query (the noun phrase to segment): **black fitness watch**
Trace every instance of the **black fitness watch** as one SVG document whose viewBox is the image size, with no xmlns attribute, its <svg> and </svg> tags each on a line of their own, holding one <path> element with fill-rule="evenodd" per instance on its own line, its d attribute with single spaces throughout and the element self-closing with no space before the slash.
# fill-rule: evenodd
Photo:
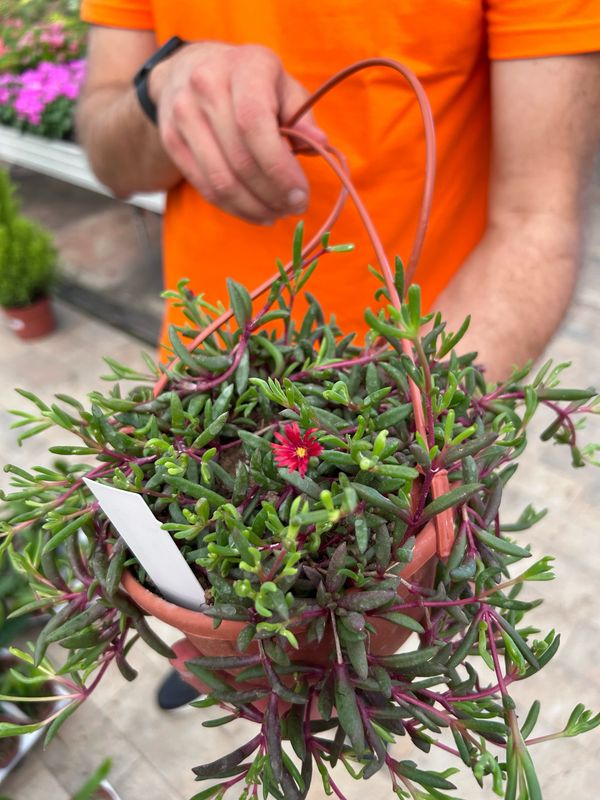
<svg viewBox="0 0 600 800">
<path fill-rule="evenodd" d="M 171 38 L 148 59 L 134 77 L 134 85 L 139 102 L 144 112 L 151 121 L 156 125 L 158 121 L 156 105 L 151 98 L 148 91 L 148 78 L 153 68 L 159 63 L 171 55 L 188 42 L 177 36 Z"/>
</svg>

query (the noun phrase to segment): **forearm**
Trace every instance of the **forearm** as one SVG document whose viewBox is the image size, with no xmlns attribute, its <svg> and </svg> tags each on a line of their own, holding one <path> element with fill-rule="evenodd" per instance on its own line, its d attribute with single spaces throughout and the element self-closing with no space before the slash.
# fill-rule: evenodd
<svg viewBox="0 0 600 800">
<path fill-rule="evenodd" d="M 132 85 L 137 71 L 157 49 L 155 32 L 97 26 L 90 29 L 87 82 L 78 110 L 78 133 L 97 175 L 118 197 L 126 197 L 134 192 L 170 189 L 184 178 L 205 200 L 226 212 L 252 223 L 271 224 L 278 218 L 305 212 L 308 200 L 309 186 L 298 160 L 279 131 L 282 120 L 289 120 L 307 98 L 306 90 L 285 70 L 279 58 L 270 49 L 256 45 L 236 45 L 206 41 L 189 43 L 155 65 L 148 77 L 148 93 L 158 110 L 158 128 L 153 125 L 143 113 Z M 324 144 L 327 139 L 308 112 L 296 126 Z"/>
<path fill-rule="evenodd" d="M 580 230 L 576 220 L 566 221 L 547 216 L 490 227 L 459 272 L 438 298 L 435 307 L 440 310 L 447 321 L 449 330 L 456 331 L 467 314 L 471 314 L 471 325 L 460 347 L 463 352 L 475 350 L 479 353 L 479 361 L 486 366 L 486 377 L 491 381 L 502 380 L 510 374 L 512 368 L 540 355 L 559 324 L 568 306 L 575 283 L 580 254 Z"/>
<path fill-rule="evenodd" d="M 449 328 L 456 330 L 468 312 L 472 315 L 471 329 L 460 347 L 478 351 L 490 381 L 506 379 L 513 365 L 521 365 L 540 354 L 562 319 L 573 291 L 581 249 L 582 200 L 600 135 L 600 54 L 590 54 L 493 62 L 491 66 L 492 106 L 492 170 L 489 195 L 487 233 L 436 303 L 449 321 Z"/>
<path fill-rule="evenodd" d="M 181 180 L 181 175 L 163 149 L 157 128 L 147 119 L 141 110 L 133 89 L 118 86 L 98 88 L 84 95 L 79 104 L 77 116 L 78 137 L 86 151 L 93 169 L 99 180 L 112 190 L 117 197 L 125 198 L 136 192 L 164 190 L 171 188 Z"/>
</svg>

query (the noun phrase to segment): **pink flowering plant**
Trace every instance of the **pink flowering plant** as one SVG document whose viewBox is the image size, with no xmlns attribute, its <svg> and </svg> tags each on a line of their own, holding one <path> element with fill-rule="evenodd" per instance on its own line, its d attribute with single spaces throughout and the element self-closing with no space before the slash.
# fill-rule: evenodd
<svg viewBox="0 0 600 800">
<path fill-rule="evenodd" d="M 77 19 L 56 15 L 38 20 L 24 20 L 22 16 L 13 15 L 0 23 L 0 123 L 51 138 L 65 139 L 73 132 L 75 103 L 80 93 L 85 73 L 85 28 Z"/>
<path fill-rule="evenodd" d="M 76 17 L 68 18 L 61 15 L 56 15 L 48 19 L 25 21 L 20 17 L 14 16 L 4 19 L 0 23 L 0 71 L 8 71 L 18 73 L 34 68 L 42 62 L 63 63 L 84 57 L 86 45 L 86 28 Z"/>
<path fill-rule="evenodd" d="M 365 312 L 369 330 L 364 346 L 328 320 L 313 296 L 299 322 L 290 313 L 318 259 L 336 250 L 326 234 L 311 250 L 303 249 L 299 228 L 293 258 L 264 303 L 254 303 L 246 288 L 229 280 L 232 320 L 189 291 L 186 280 L 166 296 L 186 314 L 186 323 L 169 331 L 173 360 L 167 365 L 146 357 L 147 371 L 134 370 L 109 358 L 111 390 L 91 392 L 87 405 L 63 393 L 50 402 L 20 389 L 31 410 L 16 410 L 20 441 L 54 426 L 72 441 L 49 449 L 62 460 L 51 468 L 6 466 L 15 486 L 6 503 L 20 505 L 3 527 L 3 550 L 29 582 L 36 599 L 13 612 L 13 616 L 43 607 L 52 617 L 28 649 L 16 652 L 44 679 L 61 683 L 68 705 L 44 718 L 48 741 L 96 687 L 111 664 L 129 681 L 136 676 L 128 655 L 138 639 L 169 656 L 120 583 L 126 569 L 151 591 L 157 590 L 83 484 L 84 475 L 141 496 L 181 551 L 207 594 L 202 610 L 218 630 L 225 620 L 238 622 L 237 655 L 192 658 L 186 667 L 206 688 L 208 696 L 193 705 L 223 707 L 225 716 L 203 723 L 212 727 L 245 719 L 257 726 L 247 744 L 194 771 L 198 780 L 210 782 L 193 800 L 228 797 L 304 799 L 314 779 L 322 781 L 324 794 L 344 797 L 330 770 L 339 762 L 359 781 L 385 770 L 392 796 L 406 800 L 448 800 L 453 797 L 453 766 L 442 772 L 427 769 L 426 753 L 440 748 L 487 790 L 509 800 L 538 800 L 542 797 L 531 753 L 540 739 L 570 737 L 600 725 L 600 718 L 579 704 L 555 736 L 535 736 L 540 703 L 518 715 L 511 687 L 535 675 L 556 655 L 561 637 L 553 631 L 538 633 L 527 617 L 538 602 L 528 587 L 553 578 L 551 556 L 534 560 L 522 534 L 544 515 L 528 506 L 517 520 L 504 520 L 500 502 L 527 442 L 528 422 L 541 409 L 550 416 L 542 438 L 563 445 L 577 468 L 594 459 L 594 447 L 579 445 L 579 419 L 600 409 L 595 390 L 562 388 L 559 381 L 566 364 L 519 368 L 503 384 L 489 385 L 475 355 L 459 347 L 468 322 L 452 334 L 439 315 L 422 313 L 418 286 L 403 287 L 403 267 L 377 291 L 385 309 Z M 430 578 L 421 582 L 403 577 L 427 526 L 450 514 L 452 536 L 447 554 L 431 562 Z M 400 653 L 372 648 L 379 625 L 414 635 Z M 399 756 L 393 746 L 398 736 L 411 743 L 414 756 Z M 65 653 L 62 663 L 53 664 L 47 648 L 60 643 Z M 442 492 L 433 492 L 438 475 L 449 480 Z M 398 308 L 390 303 L 393 290 L 405 298 Z M 18 545 L 22 532 L 29 531 L 29 544 Z M 0 736 L 16 732 L 0 722 Z"/>
<path fill-rule="evenodd" d="M 7 72 L 0 74 L 0 123 L 16 127 L 26 132 L 34 133 L 50 138 L 64 139 L 73 131 L 75 107 L 85 77 L 85 60 L 76 60 L 61 64 L 42 62 L 36 67 L 17 75 Z"/>
</svg>

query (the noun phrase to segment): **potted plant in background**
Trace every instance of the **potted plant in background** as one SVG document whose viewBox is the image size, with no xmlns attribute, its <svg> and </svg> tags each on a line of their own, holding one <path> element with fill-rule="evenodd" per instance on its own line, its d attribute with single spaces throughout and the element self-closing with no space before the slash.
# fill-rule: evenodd
<svg viewBox="0 0 600 800">
<path fill-rule="evenodd" d="M 520 368 L 501 385 L 488 386 L 475 353 L 460 353 L 460 341 L 469 323 L 450 333 L 440 316 L 421 312 L 419 288 L 406 280 L 399 261 L 393 275 L 375 236 L 383 310 L 365 312 L 369 330 L 364 346 L 326 320 L 317 300 L 309 295 L 307 313 L 297 322 L 291 312 L 319 258 L 342 249 L 321 233 L 303 247 L 301 226 L 294 240 L 292 260 L 254 293 L 229 280 L 231 311 L 222 313 L 189 291 L 185 280 L 168 297 L 183 309 L 189 323 L 169 332 L 174 359 L 166 366 L 146 357 L 146 373 L 107 359 L 114 388 L 90 394 L 88 405 L 63 394 L 52 403 L 20 389 L 33 410 L 17 410 L 21 441 L 51 426 L 64 429 L 76 443 L 51 447 L 51 453 L 75 459 L 59 468 L 6 466 L 16 490 L 7 499 L 29 506 L 4 524 L 4 550 L 29 581 L 36 598 L 21 611 L 45 608 L 54 615 L 29 649 L 12 652 L 65 687 L 67 706 L 46 716 L 46 742 L 93 691 L 113 662 L 128 680 L 136 677 L 127 655 L 140 638 L 173 662 L 208 695 L 194 706 L 222 706 L 227 714 L 207 727 L 250 719 L 257 731 L 240 749 L 194 769 L 198 779 L 213 782 L 194 799 L 222 798 L 231 790 L 246 797 L 304 798 L 316 775 L 326 794 L 344 798 L 330 771 L 339 762 L 359 781 L 383 769 L 390 778 L 390 797 L 436 800 L 451 798 L 453 769 L 432 771 L 422 754 L 439 747 L 499 796 L 537 800 L 542 794 L 530 754 L 539 703 L 519 720 L 510 687 L 536 673 L 556 654 L 560 640 L 553 630 L 539 638 L 527 615 L 539 602 L 521 595 L 528 583 L 553 578 L 549 556 L 530 563 L 531 550 L 514 536 L 542 518 L 528 506 L 516 522 L 506 523 L 501 514 L 502 494 L 526 445 L 528 424 L 540 407 L 552 414 L 542 438 L 566 445 L 577 468 L 593 458 L 593 446 L 579 447 L 575 419 L 598 410 L 600 401 L 594 389 L 563 389 L 558 383 L 565 365 Z M 203 598 L 194 609 L 169 602 L 103 511 L 85 479 L 119 489 L 158 521 Z M 170 651 L 147 625 L 145 611 L 180 629 L 186 638 Z M 578 705 L 557 737 L 570 737 L 600 725 L 600 718 Z M 420 761 L 396 757 L 389 746 L 401 735 L 411 742 Z M 55 669 L 46 653 L 55 642 L 67 650 L 66 663 Z M 34 529 L 29 545 L 17 546 L 19 533 Z M 372 233 L 370 221 L 347 180 L 346 185 Z M 10 736 L 18 730 L 5 723 L 0 735 Z M 411 274 L 419 244 L 408 261 Z"/>
<path fill-rule="evenodd" d="M 73 796 L 70 800 L 121 800 L 116 792 L 106 779 L 111 769 L 111 760 L 106 759 L 84 785 Z"/>
<path fill-rule="evenodd" d="M 46 671 L 37 669 L 11 653 L 4 649 L 0 651 L 0 726 L 8 729 L 12 732 L 3 739 L 0 751 L 0 781 L 4 779 L 27 754 L 40 738 L 42 733 L 39 729 L 40 722 L 46 718 L 48 711 L 56 712 L 60 709 L 61 700 L 56 689 L 57 684 L 50 680 Z"/>
<path fill-rule="evenodd" d="M 72 796 L 71 800 L 120 800 L 118 795 L 110 784 L 106 779 L 111 767 L 111 761 L 107 758 L 96 771 L 76 793 Z M 0 800 L 12 800 L 3 795 Z"/>
<path fill-rule="evenodd" d="M 0 566 L 0 651 L 14 642 L 18 634 L 31 623 L 31 617 L 27 614 L 10 620 L 6 619 L 10 613 L 17 608 L 21 608 L 34 599 L 27 581 L 13 567 L 9 560 L 5 559 Z"/>
<path fill-rule="evenodd" d="M 0 125 L 11 127 L 50 139 L 72 139 L 75 103 L 82 85 L 85 67 L 86 25 L 78 19 L 78 4 L 63 3 L 3 2 L 1 7 L 0 34 Z"/>
<path fill-rule="evenodd" d="M 0 701 L 0 718 L 2 722 L 17 725 L 36 723 L 45 718 L 48 712 L 48 701 L 39 702 L 39 698 L 51 695 L 58 701 L 52 684 L 45 675 L 41 679 L 37 671 L 9 652 L 8 648 L 19 644 L 27 638 L 26 629 L 36 624 L 41 626 L 47 622 L 48 617 L 41 611 L 27 612 L 26 608 L 35 598 L 25 577 L 14 568 L 10 560 L 4 559 L 0 565 L 0 693 L 5 699 Z M 6 776 L 26 754 L 40 737 L 41 731 L 36 731 L 20 739 L 17 735 L 7 738 L 0 754 L 0 781 Z M 26 510 L 26 506 L 21 502 L 14 504 L 5 504 L 3 517 L 13 516 Z M 7 619 L 14 610 L 18 613 L 13 618 Z M 18 612 L 25 609 L 24 614 Z"/>
<path fill-rule="evenodd" d="M 9 327 L 22 339 L 34 339 L 49 333 L 54 329 L 55 323 L 49 293 L 56 278 L 57 266 L 57 253 L 49 234 L 38 225 L 20 214 L 14 187 L 6 170 L 0 170 L 0 303 L 8 320 Z"/>
<path fill-rule="evenodd" d="M 16 759 L 18 755 L 20 746 L 19 736 L 15 735 L 4 737 L 0 749 L 0 772 L 8 768 Z M 15 718 L 0 712 L 0 724 L 16 724 Z"/>
</svg>

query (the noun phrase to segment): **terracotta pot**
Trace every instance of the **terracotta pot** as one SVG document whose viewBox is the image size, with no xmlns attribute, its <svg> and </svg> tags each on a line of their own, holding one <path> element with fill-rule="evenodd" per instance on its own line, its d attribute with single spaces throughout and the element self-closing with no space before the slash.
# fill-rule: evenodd
<svg viewBox="0 0 600 800">
<path fill-rule="evenodd" d="M 179 643 L 174 647 L 177 657 L 172 662 L 186 680 L 203 689 L 183 667 L 184 661 L 189 660 L 197 654 L 208 656 L 235 656 L 239 654 L 236 644 L 237 636 L 246 623 L 223 620 L 216 630 L 213 626 L 213 619 L 202 613 L 183 608 L 169 602 L 142 586 L 129 571 L 123 574 L 123 586 L 131 598 L 140 608 L 183 633 L 188 641 Z M 400 576 L 420 585 L 432 585 L 437 562 L 436 549 L 436 531 L 434 523 L 430 522 L 417 536 L 412 561 L 406 565 Z M 396 652 L 410 634 L 409 630 L 386 620 L 371 618 L 370 621 L 378 632 L 370 637 L 370 652 L 376 655 L 389 655 Z M 330 664 L 335 649 L 331 633 L 328 629 L 321 643 L 307 642 L 303 631 L 294 630 L 300 646 L 298 651 L 290 649 L 289 655 L 292 660 L 323 666 Z M 419 608 L 407 612 L 417 620 L 424 614 Z M 252 641 L 246 653 L 252 654 L 257 652 L 258 644 Z M 405 599 L 408 595 L 408 590 L 400 586 L 399 596 Z M 249 686 L 262 686 L 263 682 L 259 680 L 244 685 Z M 228 672 L 234 677 L 236 669 Z"/>
<path fill-rule="evenodd" d="M 8 326 L 16 335 L 25 340 L 35 339 L 51 333 L 55 329 L 56 324 L 50 299 L 46 296 L 35 301 L 28 306 L 17 308 L 4 308 L 4 312 L 8 319 Z"/>
</svg>

